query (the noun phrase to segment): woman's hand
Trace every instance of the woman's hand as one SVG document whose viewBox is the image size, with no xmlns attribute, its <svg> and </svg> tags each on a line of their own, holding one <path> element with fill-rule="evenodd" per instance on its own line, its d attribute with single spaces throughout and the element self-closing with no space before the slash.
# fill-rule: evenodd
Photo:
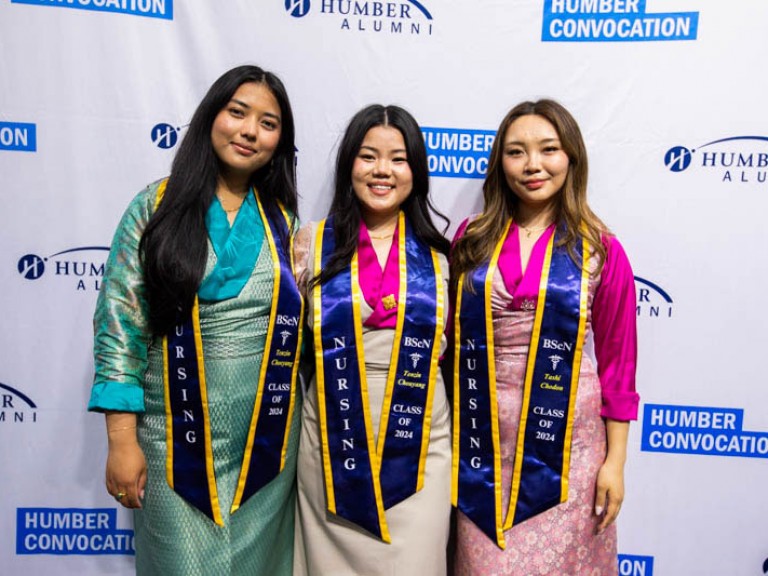
<svg viewBox="0 0 768 576">
<path fill-rule="evenodd" d="M 595 514 L 602 517 L 596 529 L 596 533 L 600 534 L 612 523 L 616 520 L 625 496 L 624 477 L 624 466 L 626 459 L 626 451 L 629 423 L 608 419 L 606 423 L 607 443 L 607 452 L 606 459 L 598 472 L 596 484 L 595 505 Z"/>
<path fill-rule="evenodd" d="M 118 413 L 109 413 L 107 417 L 107 429 L 109 449 L 106 468 L 106 483 L 107 491 L 121 504 L 127 508 L 140 508 L 146 482 L 146 461 L 142 450 L 138 443 L 136 433 L 136 414 Z"/>
<path fill-rule="evenodd" d="M 598 472 L 596 487 L 595 508 L 595 514 L 603 517 L 595 530 L 598 534 L 602 533 L 609 525 L 615 521 L 619 513 L 621 505 L 624 499 L 624 480 L 623 463 L 616 463 L 606 460 Z"/>
</svg>

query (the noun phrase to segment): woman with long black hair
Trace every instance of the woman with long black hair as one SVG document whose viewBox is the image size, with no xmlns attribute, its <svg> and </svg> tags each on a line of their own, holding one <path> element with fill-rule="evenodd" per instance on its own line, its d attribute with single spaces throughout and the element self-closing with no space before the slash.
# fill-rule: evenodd
<svg viewBox="0 0 768 576">
<path fill-rule="evenodd" d="M 295 381 L 303 303 L 294 281 L 291 260 L 291 240 L 297 208 L 293 116 L 285 89 L 278 77 L 255 66 L 240 66 L 225 73 L 213 84 L 195 112 L 168 177 L 145 188 L 129 205 L 115 235 L 95 313 L 95 380 L 88 409 L 105 413 L 109 446 L 106 473 L 106 487 L 119 503 L 134 510 L 137 574 L 290 574 L 292 569 L 298 409 Z"/>
<path fill-rule="evenodd" d="M 303 411 L 298 471 L 298 512 L 296 574 L 435 575 L 445 575 L 449 519 L 450 439 L 449 407 L 437 360 L 445 347 L 444 327 L 447 314 L 447 240 L 434 228 L 426 150 L 419 126 L 409 113 L 396 106 L 370 105 L 356 114 L 347 126 L 337 157 L 334 197 L 328 218 L 300 229 L 294 246 L 299 285 L 308 297 L 307 322 L 313 336 L 314 370 Z"/>
</svg>

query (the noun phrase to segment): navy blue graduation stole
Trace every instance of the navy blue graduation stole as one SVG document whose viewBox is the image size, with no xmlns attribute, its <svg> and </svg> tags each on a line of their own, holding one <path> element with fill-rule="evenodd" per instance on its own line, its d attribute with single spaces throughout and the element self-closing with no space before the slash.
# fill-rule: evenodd
<svg viewBox="0 0 768 576">
<path fill-rule="evenodd" d="M 398 226 L 399 273 L 398 313 L 390 365 L 378 434 L 374 440 L 369 405 L 360 306 L 363 298 L 360 291 L 357 251 L 348 267 L 314 290 L 314 338 L 320 427 L 328 511 L 358 525 L 388 543 L 390 539 L 384 511 L 412 495 L 422 488 L 431 426 L 431 410 L 443 329 L 444 289 L 437 253 L 417 238 L 401 211 Z M 333 253 L 335 244 L 332 217 L 319 224 L 316 238 L 314 270 L 317 275 Z"/>
<path fill-rule="evenodd" d="M 280 206 L 282 217 L 275 222 L 268 218 L 256 194 L 257 201 L 273 263 L 274 274 L 273 297 L 254 407 L 237 487 L 230 513 L 234 513 L 247 499 L 277 476 L 284 468 L 291 418 L 295 404 L 298 362 L 302 334 L 303 300 L 293 277 L 292 246 L 283 246 L 283 238 L 292 238 L 288 213 Z M 196 297 L 191 315 L 163 338 L 167 444 L 166 476 L 170 487 L 217 524 L 223 525 L 215 477 L 198 303 Z M 158 190 L 158 203 L 165 189 L 164 182 Z"/>
<path fill-rule="evenodd" d="M 469 276 L 475 293 L 463 289 L 464 277 L 459 279 L 455 316 L 454 445 L 453 503 L 501 548 L 505 547 L 504 530 L 567 500 L 573 415 L 585 333 L 589 274 L 587 269 L 588 243 L 579 238 L 577 249 L 579 261 L 575 263 L 565 246 L 555 246 L 563 231 L 556 230 L 548 244 L 543 267 L 528 358 L 509 506 L 503 519 L 501 479 L 501 467 L 491 296 L 492 283 L 500 252 L 510 228 L 510 221 L 489 262 L 476 268 Z"/>
</svg>

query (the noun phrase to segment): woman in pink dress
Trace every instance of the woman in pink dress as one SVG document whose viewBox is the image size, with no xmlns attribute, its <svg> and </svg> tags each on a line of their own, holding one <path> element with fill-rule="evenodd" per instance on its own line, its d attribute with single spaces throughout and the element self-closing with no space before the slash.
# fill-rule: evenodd
<svg viewBox="0 0 768 576">
<path fill-rule="evenodd" d="M 629 421 L 636 419 L 639 398 L 635 391 L 636 339 L 634 277 L 623 248 L 587 204 L 587 155 L 579 127 L 568 111 L 552 100 L 519 103 L 502 120 L 491 154 L 484 187 L 484 212 L 462 223 L 451 256 L 451 275 L 455 293 L 453 500 L 458 509 L 455 573 L 459 575 L 605 575 L 617 573 L 616 520 L 624 495 L 623 477 Z"/>
</svg>

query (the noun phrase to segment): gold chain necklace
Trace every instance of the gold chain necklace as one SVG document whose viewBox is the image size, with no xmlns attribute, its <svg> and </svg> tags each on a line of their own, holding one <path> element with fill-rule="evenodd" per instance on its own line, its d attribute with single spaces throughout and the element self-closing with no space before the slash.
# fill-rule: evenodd
<svg viewBox="0 0 768 576">
<path fill-rule="evenodd" d="M 519 228 L 520 228 L 526 232 L 526 237 L 529 238 L 533 232 L 537 232 L 545 230 L 551 225 L 551 223 L 544 226 L 531 228 L 523 226 L 519 224 L 518 223 Z"/>
</svg>

